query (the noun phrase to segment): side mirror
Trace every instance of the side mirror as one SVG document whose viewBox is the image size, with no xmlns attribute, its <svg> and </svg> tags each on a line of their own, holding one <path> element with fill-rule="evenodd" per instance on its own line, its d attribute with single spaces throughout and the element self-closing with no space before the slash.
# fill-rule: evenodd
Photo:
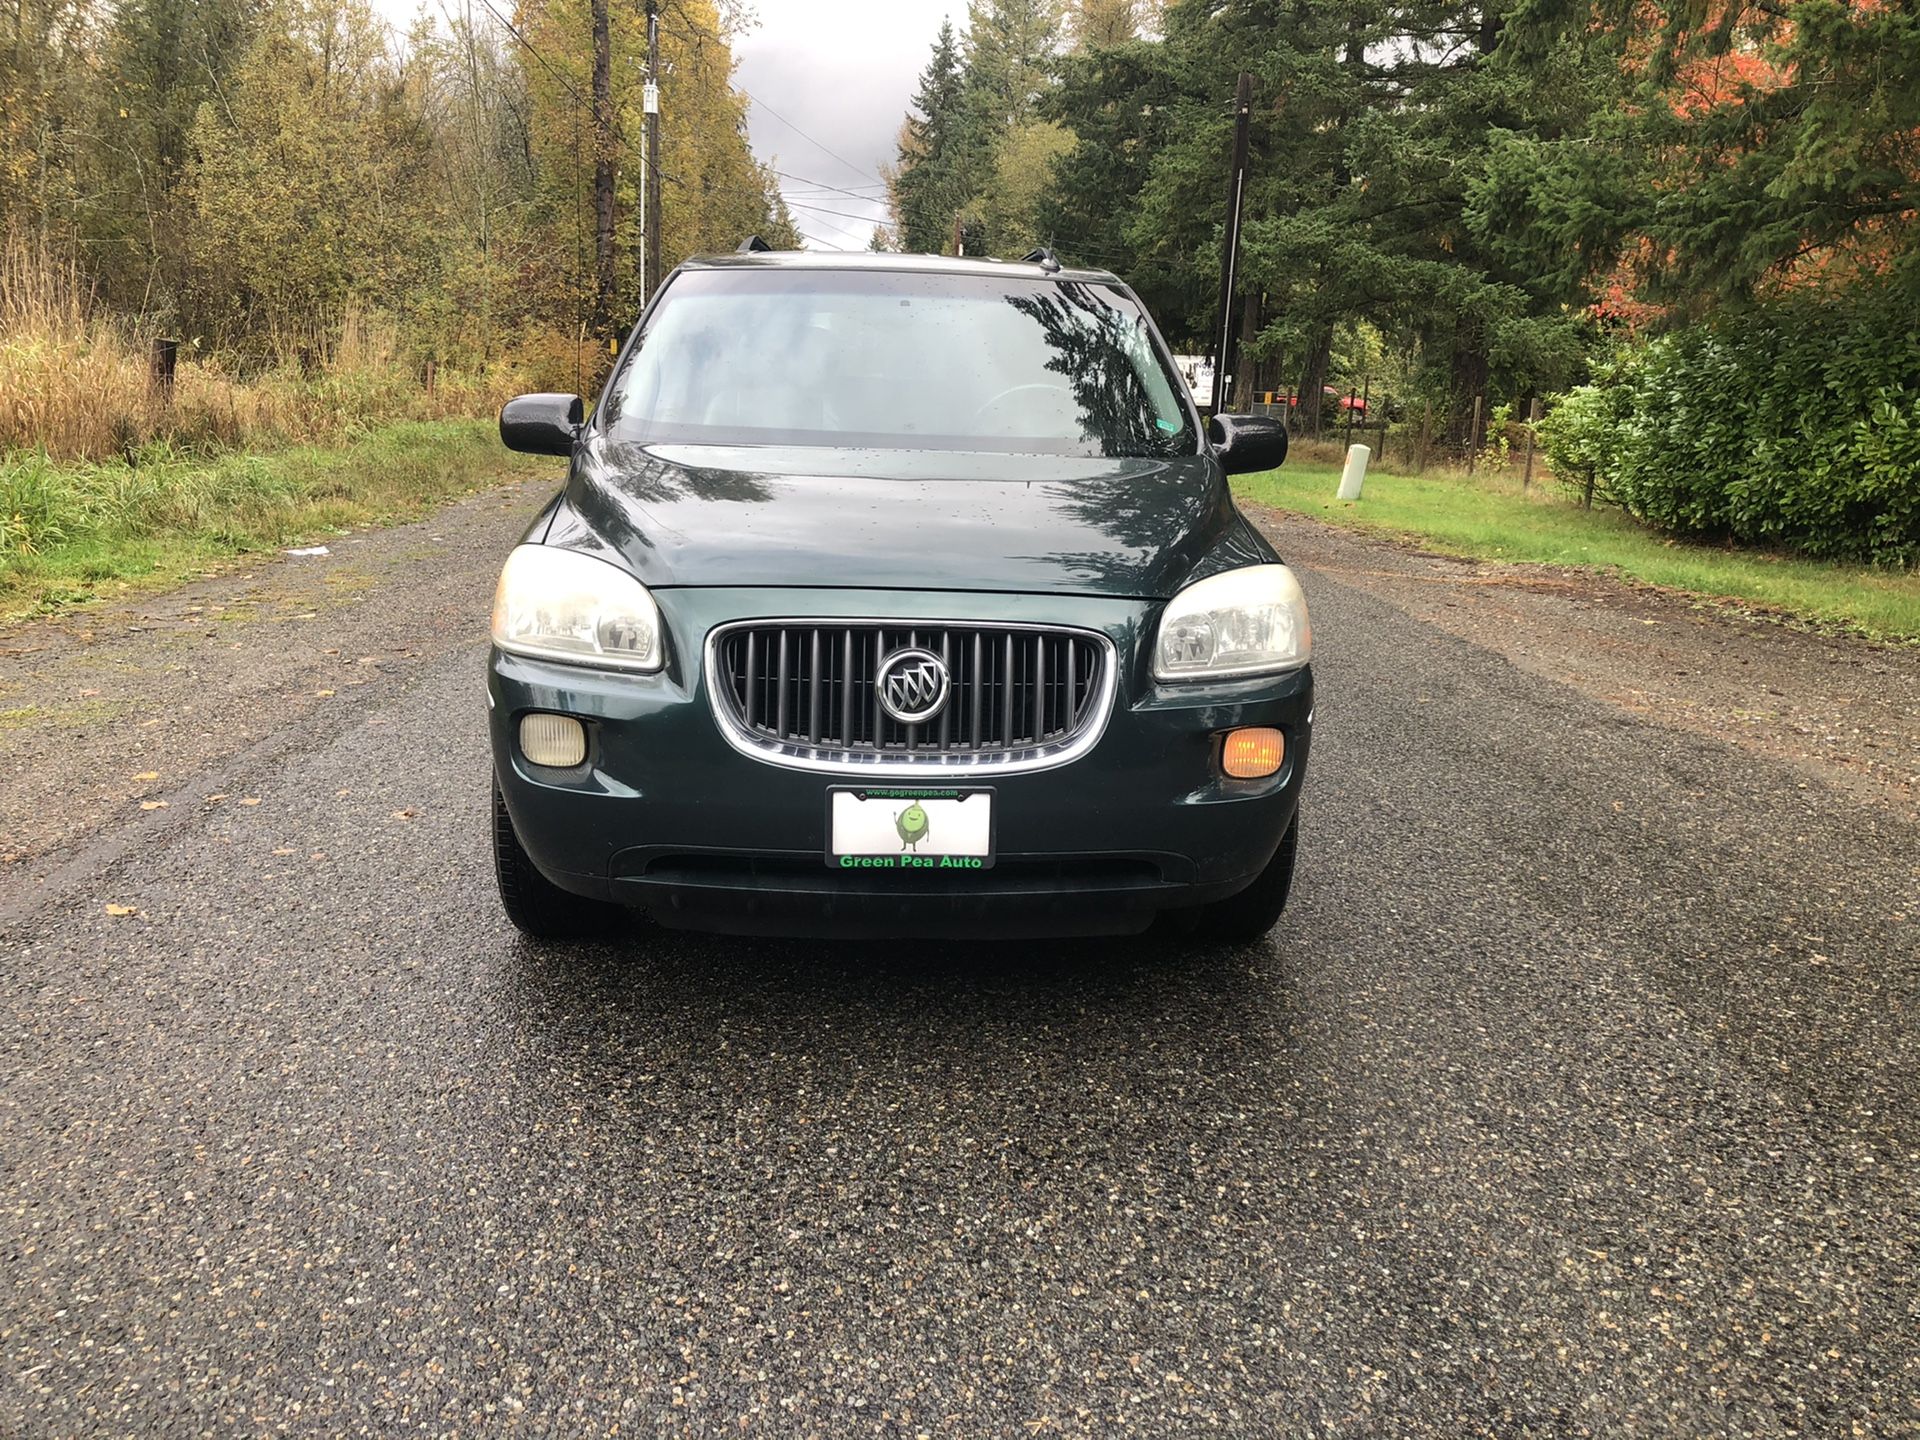
<svg viewBox="0 0 1920 1440">
<path fill-rule="evenodd" d="M 502 442 L 509 449 L 523 453 L 564 456 L 571 454 L 584 417 L 584 402 L 577 394 L 537 393 L 519 396 L 508 401 L 500 411 L 499 428 Z"/>
<path fill-rule="evenodd" d="M 1212 417 L 1209 423 L 1209 437 L 1213 442 L 1217 459 L 1228 474 L 1253 473 L 1277 468 L 1284 462 L 1288 449 L 1288 433 L 1282 421 L 1267 416 L 1222 414 Z"/>
</svg>

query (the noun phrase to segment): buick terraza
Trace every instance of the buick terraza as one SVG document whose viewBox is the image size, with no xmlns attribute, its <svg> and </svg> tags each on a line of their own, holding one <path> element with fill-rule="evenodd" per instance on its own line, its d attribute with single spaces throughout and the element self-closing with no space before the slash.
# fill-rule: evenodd
<svg viewBox="0 0 1920 1440">
<path fill-rule="evenodd" d="M 1065 268 L 1041 252 L 1026 262 L 751 251 L 685 263 L 665 281 L 627 341 L 589 417 L 576 395 L 523 395 L 499 419 L 509 448 L 568 457 L 567 481 L 505 561 L 493 610 L 488 702 L 494 767 L 493 830 L 500 896 L 513 923 L 539 938 L 586 934 L 630 906 L 669 926 L 741 933 L 896 936 L 1117 934 L 1157 927 L 1225 940 L 1263 935 L 1284 909 L 1295 864 L 1297 816 L 1313 711 L 1308 612 L 1296 578 L 1233 504 L 1226 476 L 1280 463 L 1285 428 L 1259 416 L 1219 416 L 1204 425 L 1141 303 L 1110 273 Z"/>
</svg>

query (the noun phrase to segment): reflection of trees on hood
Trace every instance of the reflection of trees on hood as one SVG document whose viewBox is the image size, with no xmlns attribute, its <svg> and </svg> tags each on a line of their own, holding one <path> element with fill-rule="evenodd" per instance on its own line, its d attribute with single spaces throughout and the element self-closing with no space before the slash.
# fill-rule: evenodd
<svg viewBox="0 0 1920 1440">
<path fill-rule="evenodd" d="M 633 444 L 615 444 L 588 460 L 568 487 L 572 502 L 591 528 L 616 549 L 630 553 L 655 549 L 662 538 L 680 524 L 671 507 L 684 500 L 746 506 L 768 503 L 773 493 L 768 474 L 720 467 L 676 465 Z M 665 508 L 649 513 L 648 506 Z"/>
<path fill-rule="evenodd" d="M 1140 555 L 1161 549 L 1181 538 L 1209 528 L 1208 512 L 1214 502 L 1202 461 L 1189 456 L 1161 466 L 1142 466 L 1140 472 L 1090 479 L 1050 481 L 1046 487 L 1063 516 L 1109 537 L 1115 545 Z M 1098 571 L 1113 567 L 1114 556 L 1087 555 L 1073 558 Z"/>
<path fill-rule="evenodd" d="M 595 481 L 644 502 L 673 502 L 687 499 L 742 504 L 761 504 L 772 498 L 767 475 L 759 472 L 711 466 L 675 464 L 636 444 L 616 444 L 608 447 L 603 457 L 589 468 Z"/>
<path fill-rule="evenodd" d="M 1085 577 L 1118 581 L 1137 577 L 1141 562 L 1173 549 L 1184 551 L 1194 568 L 1192 578 L 1241 565 L 1262 563 L 1271 558 L 1227 502 L 1224 487 L 1215 488 L 1203 457 L 1185 456 L 1154 464 L 1143 463 L 1109 477 L 1052 481 L 1045 487 L 1053 496 L 1059 513 L 1110 538 L 1113 548 L 1087 551 L 1057 551 L 1040 558 L 1070 568 Z"/>
<path fill-rule="evenodd" d="M 1154 407 L 1129 351 L 1128 328 L 1138 322 L 1100 301 L 1084 283 L 1062 281 L 1039 294 L 1009 294 L 1006 302 L 1039 325 L 1053 354 L 1045 368 L 1064 377 L 1076 398 L 1084 438 L 1099 443 L 1101 455 L 1115 457 L 1171 454 L 1178 441 L 1153 429 Z"/>
</svg>

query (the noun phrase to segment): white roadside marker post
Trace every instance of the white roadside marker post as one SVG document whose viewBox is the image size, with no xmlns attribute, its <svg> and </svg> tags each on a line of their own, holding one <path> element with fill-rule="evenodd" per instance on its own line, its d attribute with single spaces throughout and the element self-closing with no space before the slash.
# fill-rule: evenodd
<svg viewBox="0 0 1920 1440">
<path fill-rule="evenodd" d="M 1340 501 L 1357 501 L 1361 496 L 1364 477 L 1371 451 L 1367 445 L 1357 443 L 1350 446 L 1340 479 L 1336 497 Z"/>
</svg>

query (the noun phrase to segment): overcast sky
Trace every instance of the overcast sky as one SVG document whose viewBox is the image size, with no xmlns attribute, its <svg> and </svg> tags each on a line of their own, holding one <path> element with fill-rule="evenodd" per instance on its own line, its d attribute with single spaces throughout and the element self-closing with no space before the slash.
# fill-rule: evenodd
<svg viewBox="0 0 1920 1440">
<path fill-rule="evenodd" d="M 734 82 L 751 96 L 750 133 L 755 154 L 784 173 L 780 184 L 811 248 L 866 248 L 875 222 L 886 220 L 879 166 L 895 159 L 898 129 L 943 18 L 952 16 L 958 28 L 965 20 L 966 0 L 756 0 L 759 23 L 735 44 L 739 65 Z"/>
</svg>

